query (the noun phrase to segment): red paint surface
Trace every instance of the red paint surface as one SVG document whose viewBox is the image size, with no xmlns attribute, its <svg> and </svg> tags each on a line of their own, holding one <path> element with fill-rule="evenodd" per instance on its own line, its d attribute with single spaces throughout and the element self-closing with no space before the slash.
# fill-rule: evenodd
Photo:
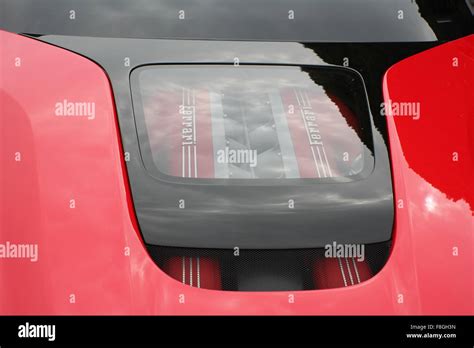
<svg viewBox="0 0 474 348">
<path fill-rule="evenodd" d="M 142 245 L 132 207 L 110 85 L 104 72 L 95 64 L 80 56 L 37 41 L 0 31 L 1 56 L 0 129 L 0 243 L 39 243 L 39 260 L 34 263 L 24 259 L 0 259 L 0 314 L 469 314 L 473 314 L 472 277 L 472 203 L 472 145 L 473 133 L 472 90 L 474 36 L 455 41 L 404 60 L 387 71 L 383 95 L 393 101 L 421 101 L 421 118 L 417 121 L 401 117 L 388 118 L 396 200 L 404 199 L 404 208 L 396 210 L 393 252 L 382 271 L 364 283 L 346 288 L 296 292 L 294 304 L 288 301 L 289 292 L 225 292 L 192 288 L 182 284 L 163 273 L 150 258 Z M 54 115 L 54 104 L 65 99 L 72 101 L 88 100 L 96 103 L 96 118 L 92 121 L 82 117 L 60 117 Z M 455 71 L 451 65 L 452 56 L 459 57 L 459 67 Z M 459 162 L 453 163 L 451 157 L 453 151 L 459 152 Z M 21 152 L 22 162 L 15 162 L 15 152 Z M 459 247 L 459 256 L 452 256 L 452 247 Z M 15 67 L 15 57 L 21 57 L 21 67 Z M 69 209 L 70 199 L 75 199 L 76 209 Z M 179 294 L 185 294 L 185 304 L 179 304 Z M 70 303 L 70 294 L 75 294 L 75 303 Z M 130 248 L 130 256 L 125 255 L 125 247 Z M 396 302 L 403 293 L 403 304 Z"/>
</svg>

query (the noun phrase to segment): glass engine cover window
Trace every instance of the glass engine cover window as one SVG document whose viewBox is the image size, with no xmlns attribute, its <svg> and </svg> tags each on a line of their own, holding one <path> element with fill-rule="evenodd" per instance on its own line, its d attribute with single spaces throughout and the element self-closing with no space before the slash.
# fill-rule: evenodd
<svg viewBox="0 0 474 348">
<path fill-rule="evenodd" d="M 387 153 L 383 151 L 381 136 L 373 127 L 363 80 L 355 70 L 331 66 L 200 64 L 161 64 L 138 67 L 132 71 L 130 78 L 135 121 L 142 161 L 133 160 L 130 168 L 135 181 L 134 201 L 142 233 L 147 244 L 174 247 L 230 249 L 238 246 L 242 249 L 273 249 L 320 248 L 336 240 L 340 243 L 374 243 L 390 239 L 393 213 L 390 176 Z"/>
<path fill-rule="evenodd" d="M 370 123 L 363 86 L 357 74 L 351 70 L 331 67 L 308 68 L 293 66 L 164 65 L 140 68 L 135 73 L 135 87 L 141 99 L 136 107 L 138 111 L 136 116 L 142 154 L 147 170 L 157 177 L 207 180 L 212 179 L 307 179 L 333 181 L 349 181 L 363 177 L 372 170 L 373 160 L 371 149 Z"/>
</svg>

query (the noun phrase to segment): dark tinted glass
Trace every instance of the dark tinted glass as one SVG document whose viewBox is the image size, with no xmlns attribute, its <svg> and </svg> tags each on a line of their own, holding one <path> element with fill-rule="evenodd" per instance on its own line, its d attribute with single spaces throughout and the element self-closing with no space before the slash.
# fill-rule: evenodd
<svg viewBox="0 0 474 348">
<path fill-rule="evenodd" d="M 351 42 L 385 42 L 436 41 L 437 37 L 420 13 L 418 4 L 410 0 L 215 0 L 132 0 L 0 0 L 0 26 L 10 31 L 35 34 L 43 34 L 143 38 L 171 38 L 285 41 Z"/>
<path fill-rule="evenodd" d="M 369 119 L 367 104 L 363 87 L 355 72 L 347 69 L 322 67 L 303 69 L 296 66 L 173 65 L 140 68 L 133 73 L 135 98 L 134 102 L 143 158 L 148 169 L 157 176 L 202 179 L 296 179 L 305 178 L 335 180 L 361 177 L 364 170 L 366 174 L 372 170 L 372 155 L 368 147 L 370 132 L 363 131 Z"/>
</svg>

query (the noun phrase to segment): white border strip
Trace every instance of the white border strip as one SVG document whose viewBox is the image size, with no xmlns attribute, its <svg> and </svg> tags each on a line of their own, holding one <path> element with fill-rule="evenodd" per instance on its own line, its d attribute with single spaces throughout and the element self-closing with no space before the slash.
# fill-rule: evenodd
<svg viewBox="0 0 474 348">
<path fill-rule="evenodd" d="M 290 131 L 288 126 L 286 113 L 284 109 L 283 103 L 279 93 L 274 92 L 269 94 L 270 103 L 272 110 L 273 116 L 281 154 L 282 161 L 284 165 L 286 178 L 300 178 L 299 170 Z"/>
</svg>

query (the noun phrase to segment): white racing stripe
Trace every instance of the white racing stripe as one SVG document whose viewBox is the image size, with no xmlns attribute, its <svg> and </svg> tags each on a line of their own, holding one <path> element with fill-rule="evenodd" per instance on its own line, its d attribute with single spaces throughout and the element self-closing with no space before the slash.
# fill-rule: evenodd
<svg viewBox="0 0 474 348">
<path fill-rule="evenodd" d="M 306 120 L 304 112 L 300 104 L 300 111 L 304 124 L 306 132 L 311 149 L 312 149 L 311 142 L 310 134 L 309 131 Z M 317 164 L 316 160 L 315 158 L 315 163 L 317 167 Z"/>
<path fill-rule="evenodd" d="M 185 148 L 186 147 L 182 146 L 182 177 L 185 177 Z"/>
<path fill-rule="evenodd" d="M 195 95 L 195 91 L 193 88 L 192 93 L 192 99 L 193 119 L 193 130 L 194 150 L 194 177 L 197 178 L 197 155 L 196 157 L 197 149 L 197 140 L 196 121 L 196 112 Z"/>
<path fill-rule="evenodd" d="M 192 177 L 192 173 L 193 171 L 191 163 L 194 162 L 194 177 L 197 177 L 197 142 L 196 121 L 195 90 L 186 89 L 186 91 L 183 87 L 182 98 L 182 104 L 180 107 L 187 112 L 190 111 L 192 112 L 192 144 L 188 143 L 182 143 L 182 177 Z M 185 102 L 187 99 L 187 105 Z M 187 152 L 185 147 L 187 146 Z M 193 149 L 190 147 L 193 146 Z"/>
<path fill-rule="evenodd" d="M 193 286 L 193 276 L 192 261 L 192 257 L 188 258 L 190 259 L 190 286 Z"/>
<path fill-rule="evenodd" d="M 196 178 L 198 177 L 197 172 L 198 174 L 197 167 L 197 145 L 194 145 L 194 177 Z"/>
<path fill-rule="evenodd" d="M 319 146 L 316 146 L 316 147 L 320 161 L 323 171 L 324 177 L 327 177 L 327 175 L 324 163 L 323 162 L 319 148 Z"/>
<path fill-rule="evenodd" d="M 358 271 L 357 265 L 353 256 L 352 260 L 354 267 L 358 283 L 360 283 L 361 282 Z"/>
<path fill-rule="evenodd" d="M 350 269 L 349 263 L 347 258 L 345 258 L 346 263 L 348 270 L 349 276 L 351 281 L 351 285 L 354 285 L 354 283 L 351 270 Z"/>
<path fill-rule="evenodd" d="M 298 95 L 298 91 L 294 88 L 295 95 L 297 99 L 299 108 L 300 108 L 300 112 L 303 120 L 310 147 L 312 152 L 313 158 L 318 176 L 320 179 L 321 177 L 321 173 L 319 169 L 319 166 L 313 146 L 311 142 L 311 138 L 305 115 L 303 109 L 312 107 L 309 103 L 307 107 L 305 104 L 304 97 Z M 321 161 L 321 166 L 324 172 L 325 178 L 326 176 L 324 166 L 322 160 Z M 321 156 L 319 156 L 320 158 L 321 160 Z"/>
<path fill-rule="evenodd" d="M 305 90 L 298 92 L 295 88 L 294 91 L 300 110 L 304 123 L 310 146 L 313 154 L 313 158 L 318 175 L 321 179 L 321 171 L 320 173 L 319 167 L 321 167 L 323 172 L 324 177 L 333 177 L 332 171 L 329 163 L 325 149 L 323 144 L 319 145 L 312 145 L 311 137 L 310 134 L 304 111 L 303 109 L 308 109 L 313 110 L 308 94 Z M 318 154 L 319 162 L 317 158 L 313 147 L 315 147 Z"/>
<path fill-rule="evenodd" d="M 347 283 L 345 275 L 340 257 L 338 257 L 338 261 L 341 273 L 343 278 L 344 284 L 344 286 L 347 286 Z"/>
<path fill-rule="evenodd" d="M 191 177 L 191 148 L 192 147 L 188 146 L 188 177 Z"/>
<path fill-rule="evenodd" d="M 319 169 L 318 164 L 314 151 L 313 147 L 311 144 L 311 140 L 310 135 L 307 124 L 303 109 L 301 107 L 301 103 L 300 106 L 300 111 L 305 127 L 305 128 L 312 153 L 313 153 L 313 157 L 318 174 L 318 175 L 321 179 L 321 175 Z"/>
<path fill-rule="evenodd" d="M 182 147 L 182 177 L 185 177 L 185 149 L 183 144 Z M 184 109 L 185 104 L 184 99 L 185 101 L 185 89 L 183 86 L 182 91 L 182 100 L 181 107 Z M 183 265 L 183 267 L 183 275 L 185 270 Z"/>
<path fill-rule="evenodd" d="M 323 145 L 322 148 L 322 149 L 324 156 L 327 166 L 329 172 L 329 176 L 331 177 L 333 176 L 332 173 L 329 163 L 329 161 L 328 161 L 324 147 Z"/>
<path fill-rule="evenodd" d="M 289 129 L 286 115 L 280 94 L 275 92 L 268 94 L 275 124 L 276 132 L 280 149 L 281 156 L 285 170 L 285 178 L 300 178 L 299 170 L 290 130 Z"/>
<path fill-rule="evenodd" d="M 201 258 L 197 257 L 197 287 L 200 288 L 200 259 Z"/>
<path fill-rule="evenodd" d="M 302 104 L 299 97 L 298 92 L 295 88 L 294 91 L 294 93 L 297 100 L 299 106 L 302 106 Z"/>
<path fill-rule="evenodd" d="M 317 172 L 319 178 L 321 178 L 321 174 L 319 168 L 316 157 L 314 150 L 315 149 L 311 146 L 310 145 L 311 152 L 312 150 L 313 159 L 315 163 L 315 165 Z"/>
<path fill-rule="evenodd" d="M 311 107 L 311 105 L 310 100 L 306 91 L 304 90 L 302 91 L 301 92 L 302 98 L 304 102 L 305 104 L 306 102 L 306 105 Z"/>
</svg>

